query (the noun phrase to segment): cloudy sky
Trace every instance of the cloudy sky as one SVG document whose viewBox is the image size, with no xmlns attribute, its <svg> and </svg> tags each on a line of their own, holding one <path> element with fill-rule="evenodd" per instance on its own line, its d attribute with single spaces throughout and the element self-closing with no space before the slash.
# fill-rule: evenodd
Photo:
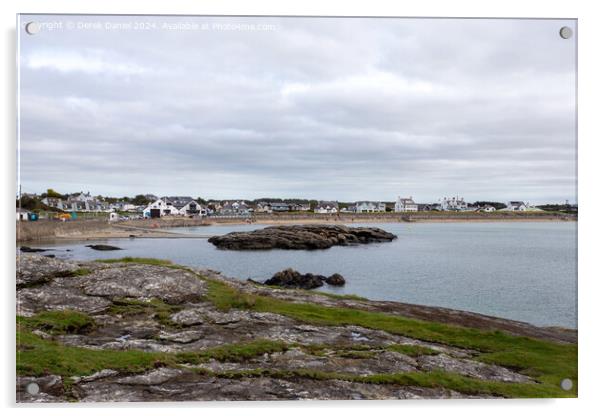
<svg viewBox="0 0 602 416">
<path fill-rule="evenodd" d="M 460 195 L 470 200 L 525 200 L 533 203 L 575 201 L 576 163 L 575 108 L 575 37 L 565 41 L 558 34 L 560 26 L 576 27 L 571 20 L 350 19 L 268 18 L 22 16 L 22 23 L 35 21 L 43 23 L 39 34 L 20 33 L 20 175 L 23 192 L 42 192 L 51 187 L 61 192 L 87 191 L 117 196 L 141 193 L 192 195 L 213 198 L 295 197 L 344 200 L 393 200 L 397 195 L 412 196 L 419 202 L 435 201 L 444 196 Z"/>
</svg>

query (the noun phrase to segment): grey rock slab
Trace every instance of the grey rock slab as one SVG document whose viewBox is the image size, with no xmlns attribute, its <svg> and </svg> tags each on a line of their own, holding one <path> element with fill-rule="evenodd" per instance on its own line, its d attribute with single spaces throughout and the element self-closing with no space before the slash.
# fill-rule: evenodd
<svg viewBox="0 0 602 416">
<path fill-rule="evenodd" d="M 64 310 L 68 309 L 90 314 L 100 313 L 105 310 L 111 305 L 110 301 L 102 297 L 88 296 L 76 289 L 70 288 L 65 288 L 52 284 L 48 284 L 42 286 L 22 289 L 17 292 L 17 315 L 28 316 L 41 311 L 58 310 Z"/>
<path fill-rule="evenodd" d="M 17 256 L 16 273 L 16 283 L 18 287 L 36 284 L 41 284 L 49 281 L 61 273 L 74 271 L 79 268 L 77 263 L 46 257 L 42 255 L 30 254 L 22 254 Z"/>
<path fill-rule="evenodd" d="M 120 384 L 137 385 L 145 385 L 145 386 L 161 384 L 169 380 L 177 377 L 183 374 L 185 372 L 179 369 L 164 367 L 160 368 L 144 374 L 131 376 L 118 379 L 116 383 Z"/>
<path fill-rule="evenodd" d="M 174 323 L 187 326 L 198 325 L 203 324 L 207 319 L 202 309 L 184 309 L 170 316 L 170 318 Z"/>
<path fill-rule="evenodd" d="M 76 377 L 72 377 L 73 383 L 86 383 L 94 381 L 101 379 L 115 376 L 119 374 L 118 371 L 110 369 L 104 369 L 88 376 Z"/>
<path fill-rule="evenodd" d="M 529 377 L 512 371 L 506 368 L 500 366 L 483 363 L 476 361 L 451 357 L 446 354 L 441 354 L 430 356 L 422 356 L 417 358 L 418 365 L 423 370 L 431 371 L 432 370 L 441 370 L 456 373 L 467 376 L 487 380 L 508 382 L 523 383 L 533 382 Z"/>
<path fill-rule="evenodd" d="M 184 270 L 156 266 L 142 265 L 131 265 L 127 267 L 114 267 L 96 271 L 83 281 L 82 286 L 85 293 L 90 296 L 101 296 L 113 298 L 157 298 L 171 304 L 177 304 L 199 300 L 206 292 L 206 285 L 194 274 Z"/>
<path fill-rule="evenodd" d="M 201 339 L 204 335 L 203 331 L 193 330 L 189 330 L 187 331 L 183 331 L 174 333 L 160 332 L 158 336 L 161 340 L 169 341 L 179 343 L 184 343 L 184 344 L 192 342 Z"/>
</svg>

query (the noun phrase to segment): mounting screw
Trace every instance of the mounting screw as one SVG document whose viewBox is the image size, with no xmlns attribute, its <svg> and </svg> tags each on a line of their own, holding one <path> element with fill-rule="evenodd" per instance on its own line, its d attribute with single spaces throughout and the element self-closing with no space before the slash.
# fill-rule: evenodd
<svg viewBox="0 0 602 416">
<path fill-rule="evenodd" d="M 566 378 L 561 381 L 560 385 L 563 390 L 568 391 L 572 389 L 573 387 L 573 383 L 571 379 Z"/>
<path fill-rule="evenodd" d="M 28 34 L 33 35 L 39 33 L 41 29 L 41 25 L 39 23 L 35 22 L 30 22 L 25 25 L 25 30 Z"/>
<path fill-rule="evenodd" d="M 571 38 L 573 34 L 573 30 L 569 27 L 567 26 L 565 26 L 560 29 L 559 33 L 562 39 L 567 39 Z"/>
</svg>

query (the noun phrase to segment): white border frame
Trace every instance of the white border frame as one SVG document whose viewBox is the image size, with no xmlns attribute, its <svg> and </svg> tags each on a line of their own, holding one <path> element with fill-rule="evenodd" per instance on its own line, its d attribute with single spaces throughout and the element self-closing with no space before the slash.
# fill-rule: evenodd
<svg viewBox="0 0 602 416">
<path fill-rule="evenodd" d="M 43 411 L 45 415 L 84 410 L 93 414 L 104 414 L 109 410 L 132 411 L 131 407 L 144 407 L 144 413 L 162 415 L 168 407 L 179 412 L 190 409 L 190 413 L 208 412 L 258 414 L 301 414 L 307 411 L 325 413 L 340 410 L 352 415 L 363 414 L 369 409 L 391 414 L 406 411 L 468 415 L 488 413 L 493 415 L 519 411 L 545 411 L 548 415 L 592 411 L 597 405 L 600 365 L 598 350 L 602 344 L 599 327 L 601 283 L 597 265 L 599 220 L 594 209 L 602 206 L 597 178 L 602 177 L 599 160 L 600 114 L 601 83 L 599 75 L 602 71 L 599 41 L 602 37 L 602 15 L 596 10 L 594 1 L 551 1 L 539 2 L 522 0 L 490 1 L 464 0 L 429 0 L 418 2 L 389 2 L 382 0 L 361 1 L 349 0 L 318 0 L 292 1 L 262 0 L 251 2 L 243 0 L 224 0 L 219 2 L 174 0 L 91 0 L 76 3 L 68 0 L 22 0 L 17 3 L 2 2 L 0 18 L 4 35 L 2 77 L 4 96 L 1 124 L 4 128 L 2 175 L 3 195 L 8 195 L 2 205 L 2 251 L 4 270 L 3 309 L 5 335 L 2 349 L 5 368 L 1 380 L 2 403 L 15 411 L 14 318 L 15 225 L 12 209 L 12 197 L 16 191 L 16 110 L 15 102 L 16 80 L 15 60 L 16 52 L 15 13 L 189 14 L 200 15 L 297 15 L 443 17 L 496 17 L 577 18 L 579 27 L 579 162 L 578 167 L 580 212 L 579 217 L 579 399 L 487 401 L 483 400 L 429 401 L 293 402 L 220 402 L 95 405 L 23 406 L 28 413 Z"/>
</svg>

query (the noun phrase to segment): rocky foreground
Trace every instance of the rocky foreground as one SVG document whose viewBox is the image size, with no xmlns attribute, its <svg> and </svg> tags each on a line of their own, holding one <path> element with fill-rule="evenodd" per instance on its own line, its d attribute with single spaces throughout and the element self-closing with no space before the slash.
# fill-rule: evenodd
<svg viewBox="0 0 602 416">
<path fill-rule="evenodd" d="M 349 227 L 342 225 L 316 225 L 303 225 L 273 226 L 248 232 L 232 232 L 222 236 L 211 237 L 208 241 L 220 249 L 239 250 L 254 250 L 279 249 L 302 250 L 326 249 L 336 245 L 342 246 L 383 242 L 390 242 L 398 237 L 377 227 Z"/>
<path fill-rule="evenodd" d="M 21 254 L 17 261 L 17 402 L 64 402 L 244 400 L 453 398 L 575 396 L 576 392 L 564 392 L 556 384 L 562 377 L 576 378 L 576 332 L 535 326 L 466 312 L 389 302 L 377 302 L 355 297 L 336 297 L 314 292 L 273 288 L 223 277 L 211 270 L 190 269 L 155 260 L 126 258 L 112 263 L 64 261 L 35 254 Z M 540 364 L 550 359 L 555 363 L 552 369 Z M 41 391 L 31 395 L 33 382 Z"/>
</svg>

